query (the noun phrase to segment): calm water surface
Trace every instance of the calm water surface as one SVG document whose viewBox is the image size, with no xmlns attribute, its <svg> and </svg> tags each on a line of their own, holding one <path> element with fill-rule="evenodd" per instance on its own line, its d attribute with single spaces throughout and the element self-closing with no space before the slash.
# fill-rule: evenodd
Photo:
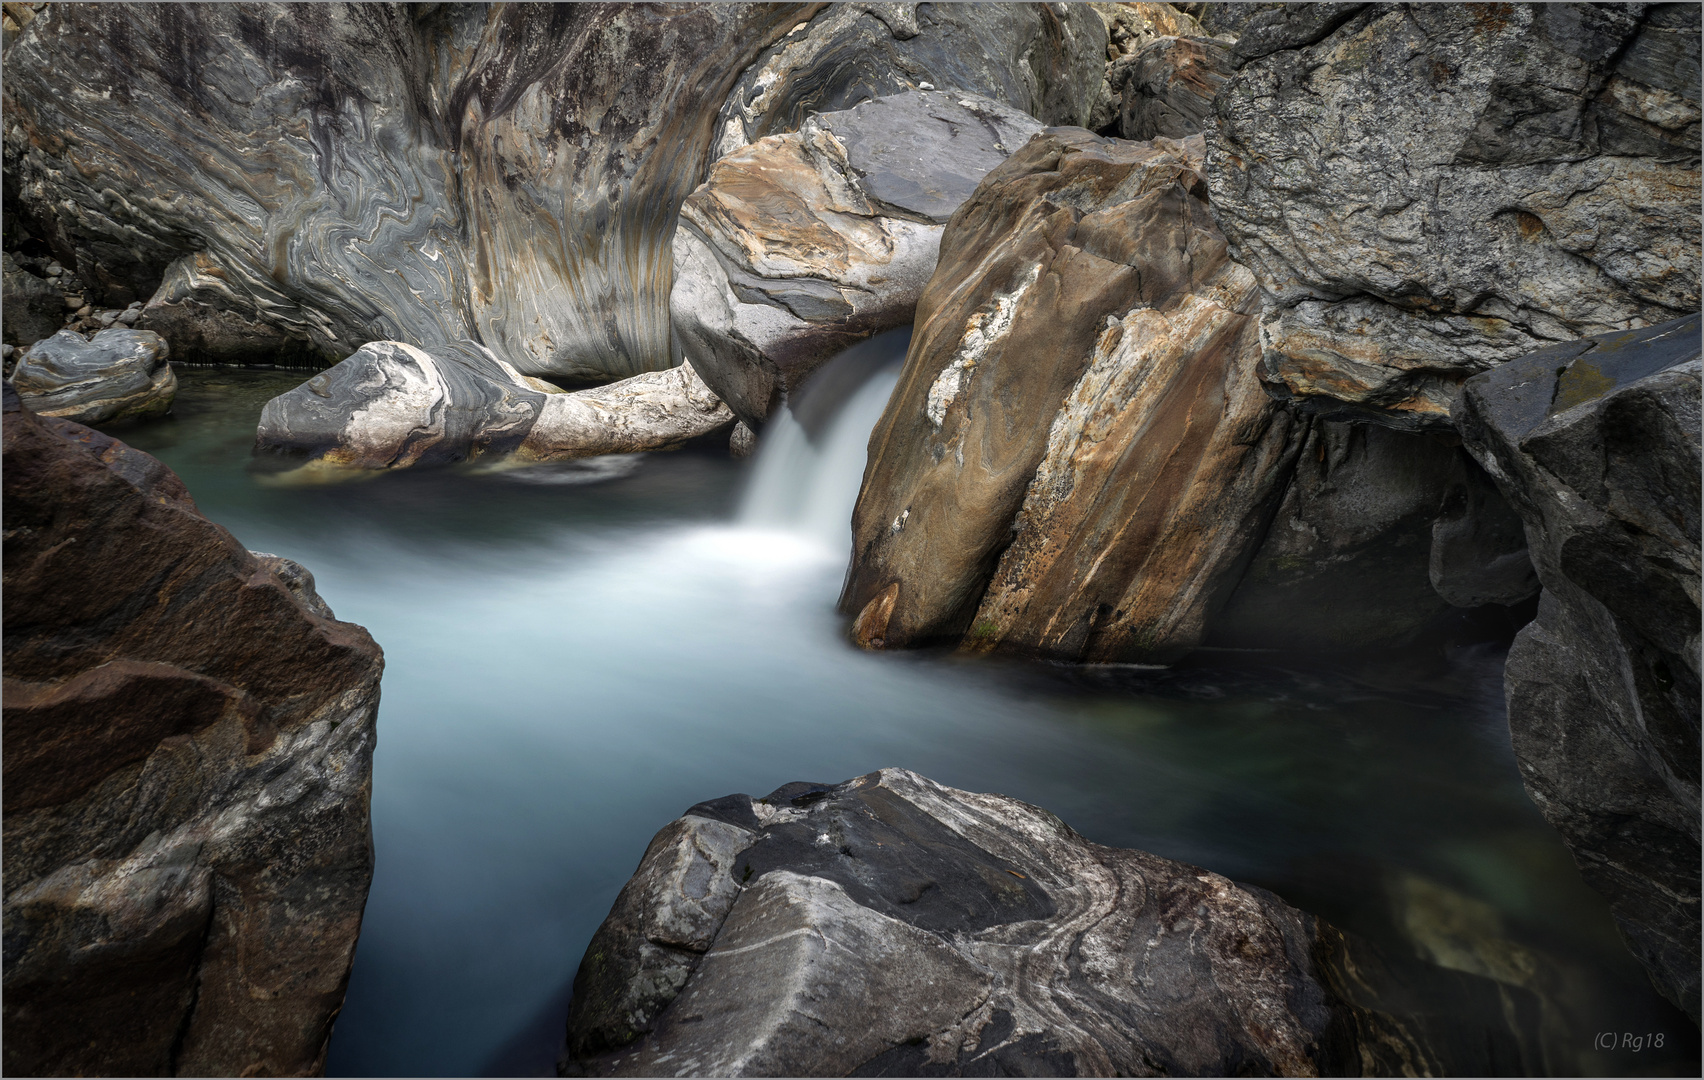
<svg viewBox="0 0 1704 1080">
<path fill-rule="evenodd" d="M 1387 946 L 1476 971 L 1514 954 L 1551 1004 L 1552 1068 L 1563 1073 L 1698 1074 L 1697 1029 L 1653 992 L 1618 942 L 1604 904 L 1580 883 L 1566 850 L 1523 794 L 1503 726 L 1500 647 L 1493 642 L 1346 666 L 1225 653 L 1173 672 L 969 661 L 947 654 L 864 654 L 848 646 L 834 610 L 865 439 L 893 377 L 881 376 L 808 433 L 790 420 L 771 431 L 756 464 L 695 450 L 506 473 L 421 471 L 332 486 L 288 486 L 250 468 L 253 431 L 263 402 L 307 377 L 300 372 L 183 367 L 174 417 L 113 432 L 176 469 L 204 511 L 250 546 L 307 564 L 337 616 L 366 625 L 387 653 L 373 789 L 376 870 L 349 993 L 330 1048 L 330 1075 L 547 1075 L 559 1048 L 569 986 L 583 949 L 656 830 L 693 803 L 732 792 L 765 793 L 790 780 L 837 781 L 885 766 L 905 766 L 953 786 L 1008 794 L 1051 809 L 1093 841 L 1154 851 L 1255 883 Z M 1665 1033 L 1663 1049 L 1594 1053 L 1593 1038 L 1604 1032 Z"/>
</svg>

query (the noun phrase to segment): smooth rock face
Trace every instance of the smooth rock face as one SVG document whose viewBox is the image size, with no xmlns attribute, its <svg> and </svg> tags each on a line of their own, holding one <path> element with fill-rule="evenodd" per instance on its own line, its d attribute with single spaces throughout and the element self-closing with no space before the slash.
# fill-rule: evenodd
<svg viewBox="0 0 1704 1080">
<path fill-rule="evenodd" d="M 381 653 L 361 627 L 335 621 L 288 561 L 256 556 L 198 513 L 178 478 L 153 458 L 85 427 L 22 410 L 8 384 L 4 422 L 4 1058 L 10 1075 L 300 1075 L 318 1073 L 344 992 L 373 866 L 368 808 Z"/>
<path fill-rule="evenodd" d="M 1264 360 L 1272 379 L 1310 407 L 1409 429 L 1443 429 L 1462 380 L 1552 342 L 1665 321 L 1700 307 L 1699 7 L 1673 3 L 1642 9 L 1569 4 L 1520 4 L 1494 8 L 1454 4 L 1340 5 L 1289 5 L 1251 20 L 1234 48 L 1247 65 L 1216 96 L 1206 166 L 1214 213 L 1236 256 L 1274 297 L 1263 319 Z"/>
<path fill-rule="evenodd" d="M 1488 603 L 1514 604 L 1538 591 L 1518 520 L 1464 452 L 1430 436 L 1400 432 L 1369 425 L 1316 420 L 1306 427 L 1295 468 L 1272 523 L 1231 598 L 1213 622 L 1209 639 L 1214 645 L 1341 652 L 1398 647 L 1451 606 L 1475 607 Z"/>
<path fill-rule="evenodd" d="M 1294 1075 L 1476 1072 L 1524 1068 L 1515 1035 L 1460 1021 L 1456 1010 L 1498 1001 L 1497 983 L 1421 965 L 1397 980 L 1368 949 L 1267 893 L 1148 853 L 1089 844 L 1049 813 L 1008 798 L 953 790 L 904 770 L 887 769 L 835 786 L 791 783 L 761 801 L 739 794 L 699 805 L 659 832 L 589 948 L 575 981 L 563 1073 L 578 1075 Z M 1393 1014 L 1379 995 L 1400 984 L 1405 1013 Z M 1510 988 L 1516 1011 L 1528 1007 L 1524 991 Z"/>
<path fill-rule="evenodd" d="M 992 99 L 1049 125 L 1086 123 L 1103 80 L 1106 27 L 1088 4 L 1016 3 L 963 4 L 870 3 L 829 3 L 770 47 L 739 77 L 717 120 L 716 153 L 724 156 L 767 135 L 798 130 L 810 114 L 847 110 L 865 101 L 911 90 L 934 88 Z"/>
<path fill-rule="evenodd" d="M 1164 656 L 1198 643 L 1206 617 L 1226 594 L 1283 486 L 1289 419 L 1256 382 L 1253 278 L 1230 261 L 1201 196 L 1199 140 L 1138 144 L 1099 139 L 1081 130 L 1055 129 L 1032 142 L 989 175 L 948 227 L 937 272 L 923 296 L 905 372 L 871 440 L 870 462 L 854 517 L 854 557 L 840 604 L 858 618 L 854 636 L 868 647 L 900 647 L 967 636 L 965 644 L 1073 659 Z"/>
<path fill-rule="evenodd" d="M 1700 929 L 1700 320 L 1696 315 L 1649 329 L 1576 341 L 1533 354 L 1467 382 L 1457 412 L 1463 440 L 1520 514 L 1543 591 L 1538 618 L 1519 633 L 1506 664 L 1510 733 L 1528 792 L 1571 847 L 1585 878 L 1609 900 L 1629 944 L 1664 994 L 1698 1018 Z"/>
<path fill-rule="evenodd" d="M 101 423 L 161 415 L 168 411 L 175 395 L 178 380 L 168 362 L 169 348 L 164 340 L 152 332 L 115 328 L 100 331 L 88 339 L 73 331 L 61 331 L 31 346 L 14 369 L 12 383 L 27 408 L 39 414 L 85 423 Z"/>
<path fill-rule="evenodd" d="M 336 468 L 376 470 L 492 457 L 527 462 L 671 448 L 733 422 L 732 414 L 687 366 L 650 373 L 570 394 L 541 379 L 525 377 L 489 353 L 434 354 L 400 342 L 376 342 L 265 405 L 258 428 L 257 448 Z"/>
<path fill-rule="evenodd" d="M 676 333 L 686 359 L 747 424 L 755 428 L 822 363 L 862 338 L 912 322 L 917 299 L 934 270 L 943 225 L 989 171 L 1042 128 L 1031 117 L 991 100 L 959 93 L 913 91 L 870 101 L 846 111 L 811 116 L 798 132 L 767 137 L 720 158 L 707 179 L 685 202 L 674 246 L 675 282 L 671 303 Z"/>
</svg>

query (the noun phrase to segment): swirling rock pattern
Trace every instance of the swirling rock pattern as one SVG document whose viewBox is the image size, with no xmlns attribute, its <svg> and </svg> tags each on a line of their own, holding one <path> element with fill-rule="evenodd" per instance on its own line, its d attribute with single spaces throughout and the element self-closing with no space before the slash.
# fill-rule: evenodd
<svg viewBox="0 0 1704 1080">
<path fill-rule="evenodd" d="M 24 411 L 7 383 L 4 419 L 4 1070 L 12 1075 L 307 1075 L 319 1072 L 348 976 L 373 866 L 368 804 L 381 653 L 362 627 L 334 621 L 303 569 L 273 556 L 256 556 L 199 514 L 180 481 L 156 460 L 81 425 Z"/>
<path fill-rule="evenodd" d="M 1506 664 L 1510 734 L 1528 792 L 1569 844 L 1587 881 L 1607 897 L 1633 953 L 1646 965 L 1659 991 L 1699 1017 L 1700 874 L 1700 318 L 1695 316 L 1644 330 L 1585 339 L 1532 354 L 1467 382 L 1458 410 L 1462 439 L 1522 517 L 1543 591 L 1537 619 L 1518 634 Z"/>
<path fill-rule="evenodd" d="M 834 786 L 792 783 L 759 801 L 740 794 L 698 805 L 659 833 L 590 945 L 575 979 L 563 1073 L 578 1075 L 1215 1075 L 1446 1074 L 1526 1067 L 1518 1033 L 1462 1020 L 1467 1008 L 1499 1001 L 1497 983 L 1416 964 L 1395 980 L 1375 953 L 1265 892 L 1147 853 L 1090 844 L 1049 813 L 1006 797 L 953 790 L 905 770 L 886 769 Z M 1408 997 L 1399 1012 L 1378 995 L 1400 984 Z M 1525 1006 L 1526 992 L 1511 988 L 1512 1016 Z"/>
<path fill-rule="evenodd" d="M 169 346 L 153 332 L 115 328 L 97 332 L 91 339 L 67 329 L 34 344 L 23 356 L 13 372 L 12 383 L 26 407 L 39 414 L 86 423 L 103 423 L 161 415 L 170 409 L 178 382 L 168 362 Z"/>
<path fill-rule="evenodd" d="M 1273 380 L 1311 408 L 1410 429 L 1447 429 L 1452 398 L 1463 379 L 1552 342 L 1661 322 L 1699 308 L 1699 8 L 1692 4 L 1610 9 L 1586 4 L 1418 5 L 1293 5 L 1252 19 L 1234 49 L 1243 66 L 1215 97 L 1206 168 L 1215 216 L 1235 252 L 1274 299 L 1261 321 L 1265 363 Z"/>
<path fill-rule="evenodd" d="M 677 211 L 716 154 L 802 121 L 806 113 L 913 86 L 907 71 L 1063 119 L 1087 110 L 1095 79 L 1097 17 L 1059 5 L 932 6 L 783 4 L 339 5 L 190 4 L 49 6 L 23 28 L 7 50 L 5 155 L 25 223 L 92 282 L 98 301 L 115 306 L 153 297 L 147 325 L 224 356 L 250 347 L 308 349 L 336 361 L 375 341 L 398 341 L 492 380 L 491 356 L 524 375 L 604 380 L 676 366 L 668 312 Z M 468 441 L 470 452 L 509 438 L 503 429 Z M 740 112 L 738 142 L 729 143 L 728 109 Z M 487 392 L 466 405 L 482 413 Z"/>
<path fill-rule="evenodd" d="M 935 268 L 942 227 L 988 172 L 1042 128 L 1033 118 L 988 99 L 952 92 L 913 91 L 808 118 L 799 132 L 767 137 L 719 159 L 706 182 L 684 203 L 675 243 L 675 284 L 670 303 L 677 337 L 688 361 L 749 427 L 755 428 L 821 364 L 860 339 L 912 322 L 918 297 Z"/>
</svg>

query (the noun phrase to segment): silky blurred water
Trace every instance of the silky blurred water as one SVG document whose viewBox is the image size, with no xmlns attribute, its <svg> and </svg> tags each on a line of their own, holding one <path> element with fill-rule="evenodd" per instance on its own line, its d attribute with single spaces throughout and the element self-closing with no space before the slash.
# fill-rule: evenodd
<svg viewBox="0 0 1704 1080">
<path fill-rule="evenodd" d="M 585 945 L 656 830 L 691 804 L 735 791 L 763 794 L 790 780 L 837 781 L 891 764 L 970 790 L 998 791 L 1047 807 L 1095 842 L 1143 848 L 1272 888 L 1289 900 L 1396 949 L 1457 956 L 1474 935 L 1514 943 L 1539 959 L 1557 1012 L 1553 1069 L 1608 1074 L 1697 1073 L 1697 1029 L 1655 995 L 1617 940 L 1604 904 L 1581 884 L 1566 851 L 1523 794 L 1503 728 L 1500 646 L 1484 643 L 1353 665 L 1224 653 L 1175 672 L 1002 663 L 943 654 L 864 654 L 849 646 L 835 610 L 866 437 L 895 377 L 889 367 L 810 421 L 775 422 L 755 463 L 700 449 L 502 473 L 441 469 L 329 486 L 287 486 L 249 466 L 259 407 L 304 373 L 184 367 L 174 417 L 112 432 L 159 457 L 180 473 L 204 511 L 252 547 L 305 563 L 338 616 L 365 625 L 387 652 L 372 795 L 376 869 L 349 993 L 329 1054 L 330 1075 L 546 1075 L 560 1046 L 569 985 Z M 1596 1054 L 1592 1040 L 1604 1031 L 1667 1032 L 1664 1049 Z"/>
</svg>

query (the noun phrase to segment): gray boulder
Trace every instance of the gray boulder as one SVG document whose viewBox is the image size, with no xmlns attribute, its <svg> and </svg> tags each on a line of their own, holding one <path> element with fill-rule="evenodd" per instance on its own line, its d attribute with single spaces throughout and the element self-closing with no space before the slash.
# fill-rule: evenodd
<svg viewBox="0 0 1704 1080">
<path fill-rule="evenodd" d="M 1263 364 L 1281 391 L 1314 409 L 1410 429 L 1446 430 L 1454 394 L 1463 379 L 1551 343 L 1660 322 L 1699 308 L 1699 7 L 1679 4 L 1640 8 L 1557 3 L 1486 9 L 1458 4 L 1290 5 L 1250 20 L 1235 48 L 1247 62 L 1216 96 L 1205 162 L 1214 214 L 1238 258 L 1273 298 L 1262 318 Z"/>
<path fill-rule="evenodd" d="M 590 945 L 575 980 L 563 1074 L 769 1076 L 888 1075 L 1277 1075 L 1490 1073 L 1528 1070 L 1517 1032 L 1470 1017 L 1516 1015 L 1536 1004 L 1524 990 L 1416 963 L 1397 974 L 1372 950 L 1262 890 L 1143 852 L 1089 843 L 1048 812 L 1006 797 L 953 790 L 902 769 L 887 769 L 834 786 L 792 783 L 759 801 L 740 794 L 698 805 L 659 832 Z"/>
<path fill-rule="evenodd" d="M 741 74 L 716 119 L 716 153 L 721 156 L 765 136 L 799 129 L 810 114 L 850 109 L 863 101 L 911 90 L 932 88 L 989 98 L 1049 125 L 1087 123 L 1103 80 L 1107 27 L 1090 5 L 1033 3 L 939 4 L 857 2 L 827 5 L 810 19 L 799 23 Z"/>
<path fill-rule="evenodd" d="M 264 406 L 257 432 L 256 449 L 305 460 L 303 467 L 331 478 L 348 469 L 376 470 L 477 460 L 493 464 L 515 464 L 672 448 L 733 423 L 735 417 L 687 366 L 649 373 L 571 394 L 540 378 L 523 376 L 487 351 L 445 349 L 431 352 L 399 342 L 375 342 Z"/>
<path fill-rule="evenodd" d="M 1700 929 L 1700 318 L 1696 315 L 1643 330 L 1589 338 L 1537 352 L 1467 382 L 1457 410 L 1462 439 L 1521 516 L 1543 592 L 1537 619 L 1519 633 L 1506 664 L 1510 734 L 1528 792 L 1570 846 L 1585 878 L 1608 899 L 1630 947 L 1663 993 L 1698 1018 Z"/>
<path fill-rule="evenodd" d="M 960 92 L 910 91 L 809 118 L 796 133 L 770 136 L 724 156 L 683 206 L 674 246 L 675 280 L 670 306 L 678 342 L 687 360 L 748 425 L 755 428 L 821 364 L 861 338 L 912 322 L 918 298 L 934 270 L 944 224 L 988 172 L 1042 129 L 1033 118 L 995 101 Z"/>
<path fill-rule="evenodd" d="M 152 332 L 115 328 L 98 332 L 90 339 L 65 329 L 27 349 L 13 372 L 13 385 L 26 407 L 39 414 L 92 424 L 157 416 L 169 411 L 178 382 L 167 360 L 170 351 L 165 341 Z"/>
</svg>

